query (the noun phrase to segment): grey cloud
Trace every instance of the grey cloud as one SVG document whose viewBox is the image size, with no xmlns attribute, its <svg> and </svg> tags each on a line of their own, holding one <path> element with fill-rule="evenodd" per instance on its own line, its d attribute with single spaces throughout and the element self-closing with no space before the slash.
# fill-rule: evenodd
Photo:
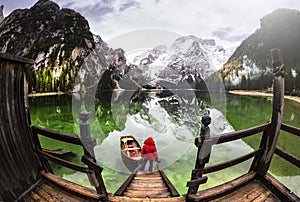
<svg viewBox="0 0 300 202">
<path fill-rule="evenodd" d="M 230 27 L 222 27 L 217 30 L 212 32 L 212 35 L 219 38 L 219 39 L 231 42 L 234 42 L 243 40 L 248 34 L 232 35 L 231 34 L 231 33 L 233 29 Z"/>
<path fill-rule="evenodd" d="M 105 15 L 109 13 L 113 13 L 114 11 L 114 6 L 113 8 L 114 0 L 102 0 L 92 4 L 88 4 L 84 6 L 81 6 L 77 5 L 76 1 L 56 0 L 56 2 L 60 3 L 61 7 L 67 8 L 71 8 L 79 12 L 86 17 L 90 17 L 88 18 L 93 19 L 101 20 L 101 16 Z"/>
<path fill-rule="evenodd" d="M 120 9 L 119 7 L 119 11 L 123 11 L 127 9 L 132 7 L 135 8 L 140 8 L 140 4 L 138 2 L 131 0 L 130 0 L 125 3 L 121 4 Z"/>
<path fill-rule="evenodd" d="M 87 14 L 87 15 L 92 16 L 102 16 L 106 14 L 114 12 L 114 9 L 112 5 L 104 5 L 100 3 L 96 3 L 98 4 L 82 7 L 84 8 L 80 8 L 79 11 L 80 11 Z"/>
<path fill-rule="evenodd" d="M 61 4 L 61 7 L 64 8 L 70 8 L 74 7 L 75 3 L 76 2 L 72 1 L 70 2 L 69 2 Z"/>
</svg>

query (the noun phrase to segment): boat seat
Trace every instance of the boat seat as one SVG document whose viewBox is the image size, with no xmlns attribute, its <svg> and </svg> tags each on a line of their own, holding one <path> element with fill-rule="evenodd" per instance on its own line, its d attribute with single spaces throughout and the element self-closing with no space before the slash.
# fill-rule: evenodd
<svg viewBox="0 0 300 202">
<path fill-rule="evenodd" d="M 141 148 L 137 147 L 132 147 L 130 148 L 125 148 L 124 150 L 128 151 L 127 150 L 129 151 L 132 150 L 139 150 Z"/>
</svg>

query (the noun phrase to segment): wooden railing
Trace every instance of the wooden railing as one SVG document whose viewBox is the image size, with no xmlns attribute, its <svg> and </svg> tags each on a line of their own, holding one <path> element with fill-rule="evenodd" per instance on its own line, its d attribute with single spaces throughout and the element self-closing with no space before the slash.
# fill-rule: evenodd
<svg viewBox="0 0 300 202">
<path fill-rule="evenodd" d="M 39 135 L 47 137 L 55 140 L 81 146 L 83 150 L 84 154 L 81 159 L 84 165 L 80 165 L 59 157 L 52 154 L 48 151 L 42 148 L 38 141 L 38 147 L 36 152 L 41 159 L 41 162 L 46 172 L 53 173 L 53 171 L 48 161 L 48 160 L 54 163 L 73 170 L 81 172 L 87 174 L 89 180 L 91 185 L 95 187 L 102 201 L 106 201 L 108 196 L 104 182 L 101 174 L 103 169 L 100 165 L 97 164 L 93 154 L 92 148 L 95 143 L 94 139 L 90 138 L 89 133 L 89 126 L 87 123 L 88 116 L 87 112 L 80 113 L 80 117 L 83 122 L 80 126 L 81 133 L 85 133 L 78 136 L 59 132 L 43 128 L 33 125 L 31 127 L 33 134 L 37 137 Z M 81 137 L 84 137 L 85 144 L 84 144 Z"/>
<path fill-rule="evenodd" d="M 236 165 L 254 157 L 248 175 L 263 178 L 269 174 L 267 172 L 274 154 L 278 155 L 296 166 L 300 167 L 300 159 L 287 153 L 276 147 L 280 129 L 300 137 L 300 129 L 282 123 L 284 104 L 284 65 L 282 64 L 282 60 L 279 49 L 273 49 L 272 51 L 273 71 L 274 75 L 273 88 L 273 103 L 272 118 L 270 122 L 247 129 L 210 137 L 210 132 L 209 125 L 212 119 L 208 116 L 202 116 L 202 125 L 199 137 L 195 138 L 195 144 L 198 149 L 196 160 L 195 167 L 192 171 L 191 180 L 187 182 L 187 187 L 189 187 L 186 197 L 187 201 L 193 200 L 198 191 L 199 185 L 207 182 L 207 176 L 202 176 L 205 174 L 215 172 Z M 209 162 L 210 155 L 213 145 L 232 141 L 261 133 L 263 133 L 260 144 L 259 149 L 234 159 L 215 165 L 205 167 L 205 164 Z M 285 191 L 286 196 L 294 197 L 295 196 Z M 230 189 L 233 190 L 235 185 L 230 183 Z M 240 186 L 241 183 L 236 183 L 236 186 Z M 278 186 L 278 190 L 282 190 L 281 187 Z"/>
<path fill-rule="evenodd" d="M 263 150 L 264 149 L 260 148 L 244 155 L 215 165 L 205 167 L 205 165 L 209 160 L 209 155 L 213 145 L 215 145 L 240 139 L 243 138 L 255 135 L 257 135 L 266 130 L 266 129 L 271 123 L 267 123 L 257 126 L 243 130 L 217 135 L 214 137 L 210 137 L 209 132 L 209 128 L 208 126 L 210 122 L 206 120 L 211 118 L 204 116 L 202 119 L 202 124 L 204 125 L 201 129 L 200 137 L 196 138 L 195 144 L 198 148 L 198 150 L 195 168 L 192 172 L 191 180 L 186 183 L 189 188 L 187 195 L 193 194 L 192 195 L 197 193 L 200 184 L 206 183 L 207 177 L 202 175 L 222 170 L 236 165 L 246 161 L 254 157 L 261 155 Z"/>
<path fill-rule="evenodd" d="M 276 154 L 287 161 L 296 166 L 299 168 L 300 168 L 300 159 L 280 149 L 276 147 L 275 150 L 275 154 Z M 296 128 L 296 127 L 285 124 L 282 124 L 281 126 L 281 130 L 290 133 L 288 134 L 292 134 L 298 137 L 300 137 L 300 128 Z"/>
</svg>

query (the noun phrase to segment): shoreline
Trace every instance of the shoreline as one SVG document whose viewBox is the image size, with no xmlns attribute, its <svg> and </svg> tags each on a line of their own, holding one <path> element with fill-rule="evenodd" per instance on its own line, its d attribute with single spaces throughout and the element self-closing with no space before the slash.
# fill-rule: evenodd
<svg viewBox="0 0 300 202">
<path fill-rule="evenodd" d="M 232 91 L 228 91 L 229 93 L 238 95 L 255 96 L 274 97 L 272 93 L 267 93 L 255 91 L 239 90 L 234 90 Z M 292 100 L 296 102 L 300 103 L 300 97 L 295 96 L 291 96 L 285 95 L 284 98 L 287 99 Z"/>
<path fill-rule="evenodd" d="M 260 96 L 269 97 L 273 97 L 273 95 L 272 93 L 268 93 L 256 91 L 254 91 L 248 90 L 250 91 L 244 90 L 231 90 L 233 91 L 228 91 L 228 93 L 237 95 L 248 96 Z M 73 94 L 69 92 L 49 92 L 47 93 L 40 93 L 28 94 L 28 97 L 34 97 L 47 96 L 60 95 L 69 94 Z M 300 103 L 300 97 L 294 96 L 284 95 L 284 98 L 287 99 L 292 100 L 296 102 Z"/>
<path fill-rule="evenodd" d="M 63 92 L 49 92 L 45 93 L 32 93 L 28 94 L 28 97 L 38 97 L 47 96 L 60 95 L 69 94 L 71 93 Z"/>
</svg>

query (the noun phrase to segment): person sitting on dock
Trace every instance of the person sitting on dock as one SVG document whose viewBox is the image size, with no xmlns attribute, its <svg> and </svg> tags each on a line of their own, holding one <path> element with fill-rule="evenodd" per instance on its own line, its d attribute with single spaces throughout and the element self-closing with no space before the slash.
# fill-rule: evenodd
<svg viewBox="0 0 300 202">
<path fill-rule="evenodd" d="M 153 163 L 154 159 L 156 162 L 158 159 L 158 155 L 154 140 L 153 139 L 152 137 L 148 137 L 145 141 L 141 152 L 143 159 L 140 169 L 140 171 L 144 171 L 146 164 L 148 161 L 149 159 L 149 171 L 152 172 L 153 168 Z"/>
</svg>

